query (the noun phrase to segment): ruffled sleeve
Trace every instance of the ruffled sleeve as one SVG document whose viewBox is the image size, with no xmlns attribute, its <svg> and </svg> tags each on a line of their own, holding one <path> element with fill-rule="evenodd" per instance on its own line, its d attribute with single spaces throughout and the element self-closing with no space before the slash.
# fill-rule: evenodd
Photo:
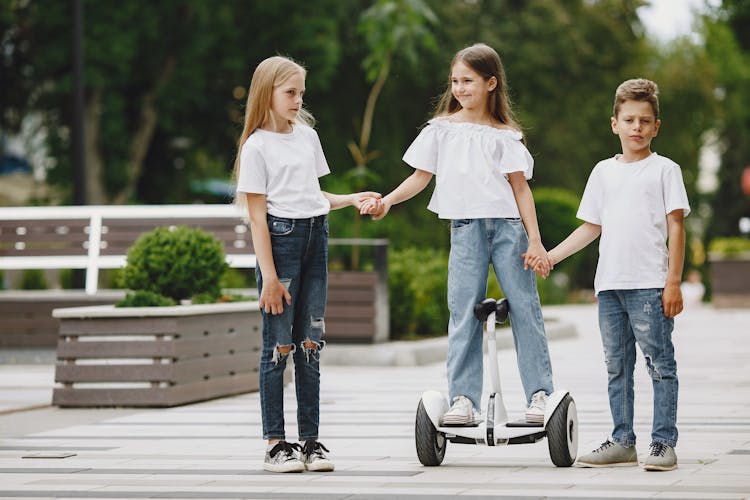
<svg viewBox="0 0 750 500">
<path fill-rule="evenodd" d="M 526 179 L 531 179 L 533 174 L 534 160 L 530 153 L 521 141 L 521 133 L 511 135 L 505 134 L 498 138 L 497 146 L 499 150 L 500 158 L 500 170 L 505 175 L 515 172 L 523 172 Z"/>
<path fill-rule="evenodd" d="M 437 170 L 438 156 L 438 142 L 437 140 L 435 126 L 427 125 L 412 143 L 403 156 L 403 160 L 413 168 L 426 171 L 435 174 Z"/>
</svg>

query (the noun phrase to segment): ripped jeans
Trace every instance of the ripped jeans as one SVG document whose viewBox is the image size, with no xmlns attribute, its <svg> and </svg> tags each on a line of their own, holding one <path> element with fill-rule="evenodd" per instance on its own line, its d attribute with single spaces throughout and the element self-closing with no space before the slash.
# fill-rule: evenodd
<svg viewBox="0 0 750 500">
<path fill-rule="evenodd" d="M 634 409 L 634 368 L 636 357 L 635 342 L 641 348 L 653 386 L 653 406 L 652 441 L 675 447 L 678 436 L 676 424 L 678 392 L 678 382 L 674 349 L 671 337 L 674 325 L 674 319 L 665 317 L 662 302 L 663 289 L 635 289 L 631 290 L 609 290 L 598 293 L 599 322 L 608 374 L 608 391 L 610 408 L 614 425 L 612 440 L 624 446 L 635 446 L 636 436 L 633 429 Z"/>
<path fill-rule="evenodd" d="M 319 352 L 324 346 L 324 318 L 327 292 L 328 224 L 326 215 L 305 219 L 288 219 L 268 215 L 267 219 L 274 262 L 279 280 L 287 287 L 291 296 L 291 305 L 284 304 L 284 313 L 274 315 L 261 310 L 263 319 L 263 346 L 260 363 L 259 383 L 264 439 L 285 439 L 283 381 L 283 376 L 289 354 L 294 360 L 299 440 L 318 439 L 320 390 Z M 263 282 L 260 267 L 255 267 L 259 294 L 262 290 Z M 292 348 L 285 354 L 278 349 L 283 346 Z"/>
</svg>

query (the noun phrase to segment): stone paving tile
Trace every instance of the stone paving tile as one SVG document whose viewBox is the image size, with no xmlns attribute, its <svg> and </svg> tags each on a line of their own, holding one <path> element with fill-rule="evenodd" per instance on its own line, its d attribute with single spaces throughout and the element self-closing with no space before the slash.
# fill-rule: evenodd
<svg viewBox="0 0 750 500">
<path fill-rule="evenodd" d="M 418 367 L 366 367 L 322 366 L 321 440 L 329 449 L 338 469 L 333 474 L 309 473 L 282 476 L 261 471 L 264 443 L 260 438 L 260 413 L 257 393 L 175 408 L 158 410 L 91 411 L 48 409 L 0 416 L 0 498 L 63 498 L 253 498 L 446 499 L 466 496 L 472 498 L 689 498 L 730 499 L 750 498 L 750 376 L 745 360 L 750 359 L 750 343 L 738 342 L 750 324 L 750 311 L 716 311 L 707 307 L 678 318 L 675 336 L 681 387 L 678 423 L 681 433 L 677 451 L 681 467 L 670 473 L 647 473 L 639 467 L 614 469 L 555 468 L 549 459 L 546 440 L 536 444 L 493 448 L 450 444 L 442 466 L 423 468 L 415 457 L 413 437 L 414 413 L 421 391 L 431 388 L 445 390 L 445 369 L 442 362 Z M 556 314 L 577 326 L 579 336 L 552 341 L 550 348 L 557 387 L 568 387 L 577 403 L 580 424 L 579 453 L 584 453 L 599 445 L 611 428 L 606 396 L 606 374 L 592 305 L 545 308 L 545 315 Z M 651 384 L 640 358 L 636 368 L 636 426 L 640 459 L 646 458 L 651 419 Z M 511 416 L 521 416 L 524 399 L 512 349 L 498 352 L 505 401 Z M 288 438 L 296 436 L 295 403 L 290 386 L 285 403 Z M 76 456 L 63 459 L 20 459 L 24 453 L 72 451 Z M 39 422 L 37 431 L 18 422 L 22 413 Z M 19 381 L 24 375 L 6 368 L 0 374 Z M 5 425 L 16 426 L 21 432 L 12 433 Z M 0 400 L 4 397 L 6 385 L 0 384 Z M 34 381 L 45 380 L 41 370 Z"/>
</svg>

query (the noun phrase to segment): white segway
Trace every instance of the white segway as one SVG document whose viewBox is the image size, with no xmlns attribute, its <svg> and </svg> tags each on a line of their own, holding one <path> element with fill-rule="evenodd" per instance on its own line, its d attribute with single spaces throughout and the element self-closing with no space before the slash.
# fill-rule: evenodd
<svg viewBox="0 0 750 500">
<path fill-rule="evenodd" d="M 417 409 L 415 428 L 416 449 L 419 460 L 424 466 L 436 466 L 442 463 L 448 442 L 492 446 L 535 443 L 547 436 L 550 457 L 555 466 L 568 467 L 574 463 L 577 454 L 578 428 L 576 405 L 568 391 L 559 390 L 549 395 L 543 423 L 526 423 L 525 419 L 509 422 L 501 391 L 497 357 L 495 330 L 496 323 L 503 323 L 507 320 L 509 308 L 507 300 L 486 299 L 475 306 L 474 313 L 478 320 L 487 324 L 487 349 L 492 380 L 492 392 L 489 396 L 484 418 L 470 426 L 440 426 L 440 419 L 450 406 L 448 400 L 438 391 L 431 390 L 423 393 Z"/>
</svg>

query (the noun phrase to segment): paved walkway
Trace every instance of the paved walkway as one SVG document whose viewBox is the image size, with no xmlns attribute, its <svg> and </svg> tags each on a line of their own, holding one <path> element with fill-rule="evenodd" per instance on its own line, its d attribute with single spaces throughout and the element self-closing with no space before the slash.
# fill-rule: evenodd
<svg viewBox="0 0 750 500">
<path fill-rule="evenodd" d="M 414 414 L 421 391 L 429 388 L 446 389 L 444 362 L 437 361 L 419 366 L 357 366 L 323 365 L 321 441 L 331 450 L 336 472 L 281 475 L 263 472 L 259 405 L 257 393 L 169 409 L 64 410 L 48 407 L 19 412 L 12 409 L 34 401 L 46 402 L 53 376 L 50 365 L 7 365 L 0 367 L 0 498 L 162 498 L 407 499 L 488 498 L 680 498 L 737 499 L 750 497 L 750 310 L 715 310 L 709 307 L 685 312 L 678 319 L 675 337 L 681 386 L 678 422 L 681 434 L 677 450 L 681 467 L 669 473 L 648 473 L 639 468 L 588 469 L 554 467 L 549 459 L 546 440 L 536 444 L 493 448 L 450 444 L 443 465 L 429 469 L 418 464 L 413 439 Z M 551 340 L 551 353 L 557 386 L 570 389 L 577 403 L 580 423 L 579 453 L 584 453 L 599 444 L 611 429 L 606 396 L 606 376 L 596 322 L 596 306 L 545 307 L 545 317 L 574 322 L 579 334 Z M 651 386 L 640 358 L 636 378 L 636 429 L 641 459 L 647 451 L 651 416 Z M 512 349 L 498 352 L 506 402 L 512 418 L 521 414 L 523 398 Z M 296 436 L 293 391 L 287 390 L 287 435 Z M 347 356 L 383 357 L 383 347 L 371 346 Z M 13 404 L 9 396 L 22 393 L 28 395 Z"/>
</svg>

